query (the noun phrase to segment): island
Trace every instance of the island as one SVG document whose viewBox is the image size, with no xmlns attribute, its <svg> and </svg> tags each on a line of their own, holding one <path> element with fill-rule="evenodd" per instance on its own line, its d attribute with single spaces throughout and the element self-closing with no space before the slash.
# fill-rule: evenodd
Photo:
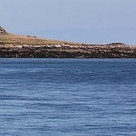
<svg viewBox="0 0 136 136">
<path fill-rule="evenodd" d="M 90 44 L 78 43 L 62 41 L 46 39 L 37 38 L 36 36 L 26 35 L 28 36 L 23 36 L 10 33 L 8 33 L 5 29 L 0 26 L 0 58 L 136 58 L 136 46 L 129 45 L 122 43 L 99 44 Z"/>
</svg>

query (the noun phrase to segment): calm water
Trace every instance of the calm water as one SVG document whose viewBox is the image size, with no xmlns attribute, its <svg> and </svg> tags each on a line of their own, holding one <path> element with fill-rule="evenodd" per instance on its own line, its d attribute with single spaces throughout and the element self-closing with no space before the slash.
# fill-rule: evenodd
<svg viewBox="0 0 136 136">
<path fill-rule="evenodd" d="M 104 59 L 53 59 L 0 59 L 0 136 L 136 136 L 136 60 L 130 59 Z"/>
</svg>

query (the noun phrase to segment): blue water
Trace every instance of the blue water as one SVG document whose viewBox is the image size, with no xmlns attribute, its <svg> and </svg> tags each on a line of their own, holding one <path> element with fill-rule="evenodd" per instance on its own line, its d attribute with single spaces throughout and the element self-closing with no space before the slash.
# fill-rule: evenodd
<svg viewBox="0 0 136 136">
<path fill-rule="evenodd" d="M 0 59 L 0 136 L 136 136 L 136 60 L 132 59 L 60 59 Z"/>
</svg>

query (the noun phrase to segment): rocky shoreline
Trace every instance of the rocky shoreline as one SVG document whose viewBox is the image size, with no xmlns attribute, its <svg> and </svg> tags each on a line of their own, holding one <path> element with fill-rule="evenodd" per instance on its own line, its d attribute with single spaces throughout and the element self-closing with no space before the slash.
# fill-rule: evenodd
<svg viewBox="0 0 136 136">
<path fill-rule="evenodd" d="M 123 44 L 119 43 L 112 43 L 114 44 L 100 45 L 78 45 L 80 46 L 74 45 L 66 45 L 62 44 L 52 45 L 16 45 L 12 46 L 0 45 L 0 57 L 3 58 L 11 58 L 9 57 L 16 58 L 136 58 L 136 47 Z"/>
</svg>

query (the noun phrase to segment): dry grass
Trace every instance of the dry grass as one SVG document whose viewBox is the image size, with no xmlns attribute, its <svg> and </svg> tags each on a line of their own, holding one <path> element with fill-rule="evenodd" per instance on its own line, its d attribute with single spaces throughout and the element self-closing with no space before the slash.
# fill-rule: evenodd
<svg viewBox="0 0 136 136">
<path fill-rule="evenodd" d="M 8 33 L 6 34 L 1 34 L 0 37 L 0 45 L 11 45 L 9 46 L 14 45 L 12 46 L 19 45 L 52 45 L 61 44 L 76 45 L 81 45 L 80 43 L 76 43 L 61 41 L 53 40 L 45 39 L 41 39 L 34 37 L 26 36 L 22 36 Z"/>
</svg>

